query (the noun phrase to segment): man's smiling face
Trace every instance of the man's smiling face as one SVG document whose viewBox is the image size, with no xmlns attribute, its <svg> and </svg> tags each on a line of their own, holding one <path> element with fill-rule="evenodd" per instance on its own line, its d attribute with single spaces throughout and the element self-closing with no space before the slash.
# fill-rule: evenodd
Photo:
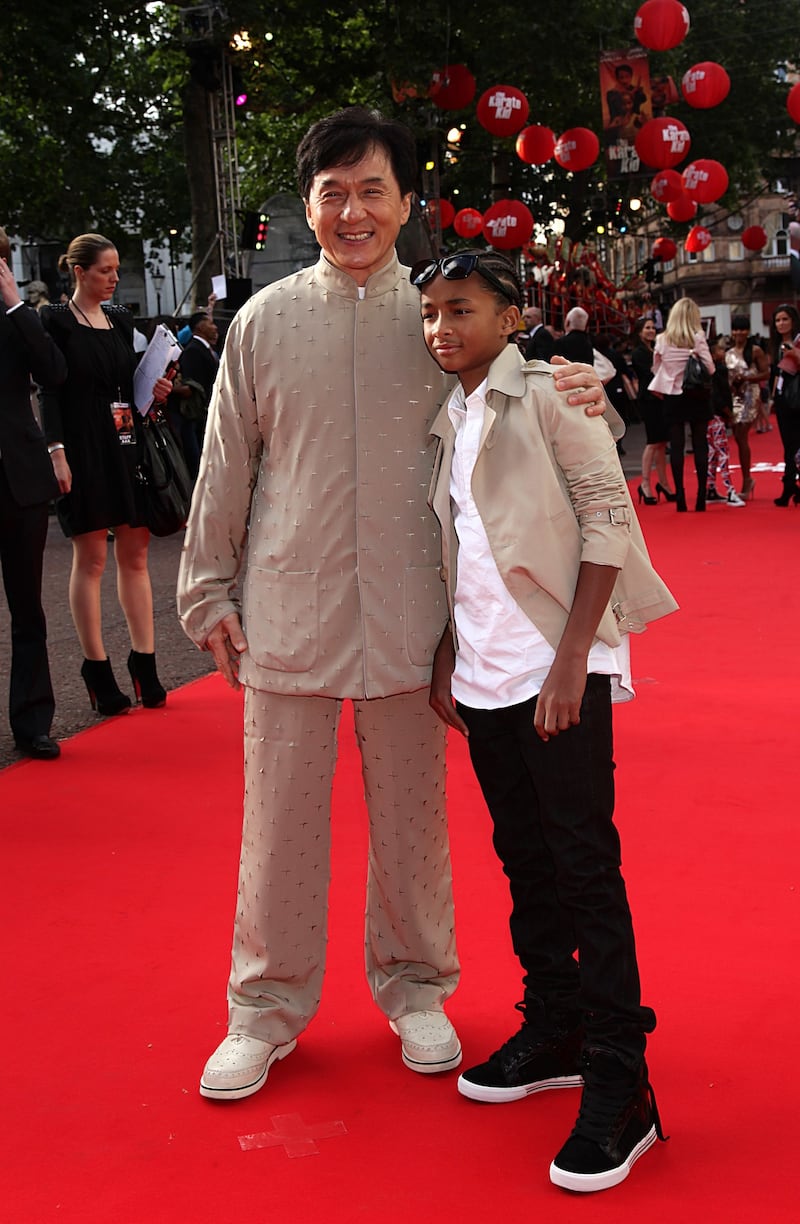
<svg viewBox="0 0 800 1224">
<path fill-rule="evenodd" d="M 376 146 L 354 165 L 331 167 L 315 175 L 306 205 L 307 219 L 324 253 L 330 262 L 352 277 L 360 285 L 364 285 L 368 278 L 388 263 L 401 227 L 409 217 L 412 193 L 401 194 L 388 154 Z"/>
</svg>

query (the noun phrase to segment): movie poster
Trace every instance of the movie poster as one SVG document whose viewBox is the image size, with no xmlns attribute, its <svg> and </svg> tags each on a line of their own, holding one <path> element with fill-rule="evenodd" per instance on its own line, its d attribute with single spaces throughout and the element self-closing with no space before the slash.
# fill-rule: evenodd
<svg viewBox="0 0 800 1224">
<path fill-rule="evenodd" d="M 650 75 L 646 50 L 640 46 L 621 51 L 611 51 L 602 54 L 599 63 L 600 86 L 607 171 L 609 180 L 640 172 L 640 161 L 635 148 L 636 135 L 642 126 L 653 117 Z"/>
</svg>

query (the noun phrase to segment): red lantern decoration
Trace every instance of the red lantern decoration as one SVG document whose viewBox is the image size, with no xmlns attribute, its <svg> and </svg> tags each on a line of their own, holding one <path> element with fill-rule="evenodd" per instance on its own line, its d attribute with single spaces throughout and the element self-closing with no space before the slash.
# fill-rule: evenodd
<svg viewBox="0 0 800 1224">
<path fill-rule="evenodd" d="M 647 0 L 637 11 L 634 21 L 634 33 L 638 41 L 644 46 L 652 50 L 661 51 L 670 49 L 678 45 L 686 36 L 690 27 L 689 15 L 684 5 L 677 0 Z"/>
<path fill-rule="evenodd" d="M 667 262 L 673 259 L 677 252 L 677 248 L 676 244 L 671 238 L 665 237 L 660 237 L 655 240 L 652 250 L 652 258 L 659 262 L 663 261 Z"/>
<path fill-rule="evenodd" d="M 678 171 L 671 169 L 660 170 L 653 179 L 650 186 L 650 192 L 653 198 L 660 203 L 667 204 L 683 195 L 683 184 L 681 175 Z"/>
<path fill-rule="evenodd" d="M 670 117 L 648 120 L 636 135 L 635 142 L 636 151 L 643 163 L 656 169 L 675 167 L 688 154 L 691 144 L 691 140 L 688 130 L 680 121 Z"/>
<path fill-rule="evenodd" d="M 430 223 L 435 226 L 438 213 L 439 225 L 442 230 L 446 229 L 452 224 L 456 214 L 455 209 L 450 201 L 446 199 L 432 199 L 427 201 L 424 210 L 426 216 Z"/>
<path fill-rule="evenodd" d="M 598 138 L 594 132 L 589 129 L 581 127 L 566 130 L 557 140 L 554 151 L 555 160 L 564 168 L 575 172 L 586 169 L 594 163 L 598 156 L 600 147 Z"/>
<path fill-rule="evenodd" d="M 529 209 L 522 202 L 512 199 L 500 200 L 490 207 L 483 216 L 484 231 L 491 245 L 497 249 L 508 250 L 519 248 L 529 241 L 533 231 L 534 219 Z"/>
<path fill-rule="evenodd" d="M 687 252 L 697 253 L 706 249 L 712 241 L 712 236 L 708 229 L 701 225 L 695 225 L 689 232 L 686 238 L 684 245 Z"/>
<path fill-rule="evenodd" d="M 525 95 L 517 88 L 507 85 L 497 85 L 483 92 L 477 104 L 476 115 L 480 124 L 493 135 L 501 137 L 515 134 L 525 125 L 529 112 L 529 104 Z"/>
<path fill-rule="evenodd" d="M 447 65 L 434 73 L 429 91 L 429 95 L 439 110 L 459 110 L 469 105 L 473 100 L 476 90 L 476 80 L 464 64 Z"/>
<path fill-rule="evenodd" d="M 691 198 L 700 203 L 711 203 L 717 200 L 724 194 L 728 187 L 729 180 L 727 172 L 720 163 L 712 159 L 700 159 L 691 163 L 684 171 L 682 177 L 684 189 Z"/>
<path fill-rule="evenodd" d="M 556 140 L 555 135 L 549 127 L 538 125 L 532 125 L 524 128 L 519 134 L 516 143 L 516 152 L 520 159 L 529 164 L 543 164 L 550 160 L 553 156 Z"/>
<path fill-rule="evenodd" d="M 458 236 L 467 239 L 476 238 L 483 230 L 483 216 L 478 210 L 471 208 L 463 208 L 456 213 L 453 223 L 454 230 Z"/>
<path fill-rule="evenodd" d="M 746 227 L 741 236 L 742 243 L 746 250 L 755 251 L 763 249 L 768 240 L 767 234 L 763 227 L 756 225 Z"/>
<path fill-rule="evenodd" d="M 730 78 L 727 72 L 720 64 L 710 61 L 705 61 L 692 66 L 683 76 L 681 87 L 684 98 L 689 105 L 697 109 L 705 109 L 715 107 L 726 98 L 730 90 Z"/>
<path fill-rule="evenodd" d="M 791 88 L 787 97 L 787 108 L 790 115 L 794 122 L 800 125 L 800 81 Z"/>
<path fill-rule="evenodd" d="M 667 204 L 667 213 L 671 219 L 677 222 L 685 222 L 693 219 L 696 215 L 698 205 L 683 190 L 680 196 L 675 200 Z"/>
</svg>

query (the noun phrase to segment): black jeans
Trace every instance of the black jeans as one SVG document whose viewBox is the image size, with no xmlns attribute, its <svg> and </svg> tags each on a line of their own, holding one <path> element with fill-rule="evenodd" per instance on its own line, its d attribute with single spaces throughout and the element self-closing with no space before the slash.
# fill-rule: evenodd
<svg viewBox="0 0 800 1224">
<path fill-rule="evenodd" d="M 587 1047 L 610 1050 L 632 1067 L 641 1062 L 646 1034 L 655 1028 L 655 1013 L 640 1004 L 640 986 L 632 921 L 620 865 L 620 842 L 614 823 L 613 739 L 609 677 L 589 674 L 579 724 L 543 743 L 533 728 L 536 699 L 504 709 L 478 711 L 459 704 L 457 708 L 469 729 L 469 747 L 473 765 L 494 823 L 494 846 L 509 880 L 512 903 L 510 925 L 513 948 L 524 969 L 525 1000 L 540 1001 L 547 1016 L 582 1013 Z"/>
</svg>

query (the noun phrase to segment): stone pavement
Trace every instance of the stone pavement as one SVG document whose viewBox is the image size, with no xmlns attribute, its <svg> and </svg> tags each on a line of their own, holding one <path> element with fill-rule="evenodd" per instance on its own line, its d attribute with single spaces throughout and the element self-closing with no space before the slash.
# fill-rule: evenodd
<svg viewBox="0 0 800 1224">
<path fill-rule="evenodd" d="M 44 602 L 48 624 L 49 655 L 56 702 L 52 735 L 62 741 L 101 720 L 91 709 L 80 671 L 82 656 L 68 608 L 68 586 L 72 552 L 71 542 L 64 537 L 55 517 L 51 516 L 45 557 Z M 150 570 L 153 588 L 158 674 L 166 689 L 172 689 L 213 671 L 211 655 L 198 651 L 181 630 L 176 614 L 175 589 L 183 537 L 182 533 L 163 539 L 151 539 Z M 109 557 L 103 585 L 104 640 L 120 687 L 134 697 L 126 663 L 130 646 L 126 624 L 116 597 L 113 545 L 109 545 Z M 23 759 L 16 750 L 7 721 L 8 677 L 10 654 L 10 623 L 4 598 L 0 598 L 0 768 Z M 644 439 L 643 425 L 634 423 L 626 433 L 623 467 L 628 477 L 638 475 Z M 57 771 L 58 762 L 39 765 Z"/>
</svg>

